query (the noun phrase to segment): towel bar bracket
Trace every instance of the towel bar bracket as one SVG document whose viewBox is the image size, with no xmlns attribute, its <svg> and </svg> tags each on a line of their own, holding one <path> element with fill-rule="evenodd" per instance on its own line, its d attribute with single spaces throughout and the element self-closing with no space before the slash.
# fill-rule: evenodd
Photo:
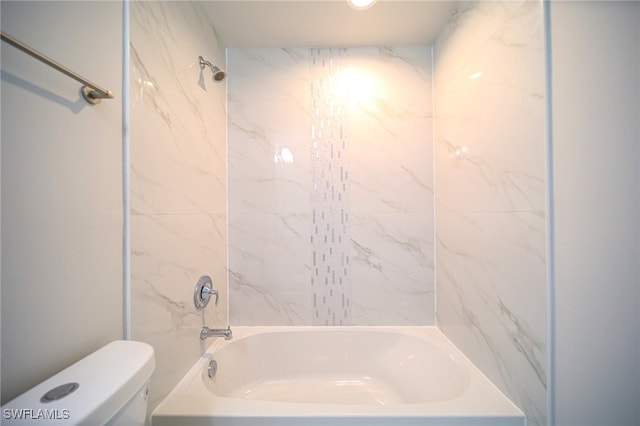
<svg viewBox="0 0 640 426">
<path fill-rule="evenodd" d="M 114 97 L 113 93 L 108 89 L 106 94 L 97 91 L 93 88 L 86 85 L 82 87 L 81 92 L 84 99 L 88 102 L 92 104 L 99 104 L 103 98 L 110 99 Z"/>
</svg>

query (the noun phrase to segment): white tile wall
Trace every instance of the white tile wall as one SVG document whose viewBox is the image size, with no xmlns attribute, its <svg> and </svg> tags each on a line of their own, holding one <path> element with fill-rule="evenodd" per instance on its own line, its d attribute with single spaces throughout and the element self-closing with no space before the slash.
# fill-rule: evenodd
<svg viewBox="0 0 640 426">
<path fill-rule="evenodd" d="M 227 240 L 226 207 L 226 84 L 213 82 L 210 68 L 200 70 L 198 55 L 224 69 L 225 53 L 199 5 L 194 2 L 131 2 L 131 67 L 130 71 L 131 99 L 131 169 L 131 244 L 132 338 L 152 343 L 156 351 L 156 370 L 151 383 L 150 410 L 177 384 L 204 349 L 199 339 L 199 330 L 202 325 L 225 327 L 228 321 L 226 252 Z M 220 293 L 220 301 L 217 307 L 212 303 L 200 313 L 194 306 L 192 293 L 200 275 L 210 275 Z"/>
<path fill-rule="evenodd" d="M 351 320 L 354 325 L 433 324 L 433 209 L 431 99 L 431 56 L 429 47 L 400 47 L 396 48 L 349 48 L 343 64 L 366 86 L 357 88 L 349 99 L 349 186 L 351 292 Z M 277 324 L 304 325 L 312 323 L 311 265 L 313 260 L 311 243 L 312 217 L 311 198 L 312 170 L 310 160 L 311 146 L 310 49 L 229 49 L 229 133 L 230 289 L 232 324 Z M 284 147 L 293 154 L 293 164 L 274 161 Z"/>
<path fill-rule="evenodd" d="M 528 424 L 546 424 L 546 272 L 545 234 L 543 65 L 541 3 L 537 1 L 499 2 L 468 2 L 457 5 L 451 20 L 435 44 L 435 152 L 437 263 L 437 325 L 527 414 Z"/>
</svg>

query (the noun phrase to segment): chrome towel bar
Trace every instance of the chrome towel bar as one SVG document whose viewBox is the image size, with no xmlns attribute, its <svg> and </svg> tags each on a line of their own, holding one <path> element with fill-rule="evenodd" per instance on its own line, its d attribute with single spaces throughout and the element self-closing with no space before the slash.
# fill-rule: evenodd
<svg viewBox="0 0 640 426">
<path fill-rule="evenodd" d="M 4 32 L 0 32 L 1 38 L 4 41 L 18 49 L 73 79 L 83 84 L 81 92 L 85 100 L 92 104 L 100 103 L 101 99 L 110 99 L 114 98 L 114 94 L 109 90 L 104 89 L 87 79 L 81 76 L 34 49 L 27 45 L 17 40 Z"/>
</svg>

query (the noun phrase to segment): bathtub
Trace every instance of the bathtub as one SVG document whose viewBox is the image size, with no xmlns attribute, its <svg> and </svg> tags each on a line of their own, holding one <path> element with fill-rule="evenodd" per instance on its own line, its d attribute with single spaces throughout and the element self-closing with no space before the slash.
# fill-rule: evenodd
<svg viewBox="0 0 640 426">
<path fill-rule="evenodd" d="M 233 327 L 233 340 L 216 339 L 180 382 L 154 411 L 151 418 L 153 426 L 176 425 L 206 425 L 343 426 L 464 425 L 475 426 L 525 425 L 523 413 L 505 396 L 435 327 Z M 209 377 L 208 368 L 213 359 L 217 367 L 214 378 Z"/>
</svg>

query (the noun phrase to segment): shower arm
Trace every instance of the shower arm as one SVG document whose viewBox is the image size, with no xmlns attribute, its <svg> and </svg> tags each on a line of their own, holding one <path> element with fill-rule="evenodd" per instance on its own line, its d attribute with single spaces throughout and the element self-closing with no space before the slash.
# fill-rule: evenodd
<svg viewBox="0 0 640 426">
<path fill-rule="evenodd" d="M 225 71 L 214 65 L 210 62 L 206 60 L 201 56 L 198 56 L 199 64 L 202 71 L 207 66 L 210 68 L 213 74 L 213 78 L 215 82 L 222 82 L 226 77 Z"/>
<path fill-rule="evenodd" d="M 199 56 L 199 64 L 201 69 L 204 69 L 206 65 L 207 66 L 213 71 L 214 71 L 214 65 L 210 62 L 206 60 L 201 56 Z"/>
</svg>

